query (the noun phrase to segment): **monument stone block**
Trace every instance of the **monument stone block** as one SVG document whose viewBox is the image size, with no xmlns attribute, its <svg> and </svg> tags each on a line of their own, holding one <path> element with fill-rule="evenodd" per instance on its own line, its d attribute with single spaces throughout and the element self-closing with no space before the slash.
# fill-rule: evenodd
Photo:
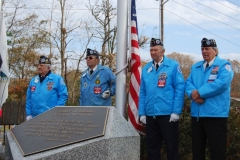
<svg viewBox="0 0 240 160">
<path fill-rule="evenodd" d="M 128 123 L 124 117 L 122 117 L 115 107 L 96 107 L 105 110 L 100 118 L 96 118 L 97 120 L 102 118 L 102 122 L 106 119 L 105 127 L 100 125 L 99 126 L 99 132 L 94 132 L 92 137 L 88 136 L 90 132 L 83 134 L 81 134 L 87 137 L 80 139 L 76 140 L 76 142 L 64 145 L 60 145 L 57 147 L 50 147 L 52 148 L 42 150 L 33 154 L 23 155 L 21 149 L 17 143 L 18 143 L 11 132 L 7 132 L 6 149 L 6 159 L 21 160 L 47 160 L 51 159 L 58 160 L 66 160 L 79 159 L 90 160 L 94 159 L 103 160 L 140 160 L 140 137 L 133 127 Z M 82 107 L 74 106 L 73 107 L 82 110 L 88 110 L 93 108 L 90 106 Z M 97 125 L 97 122 L 92 118 L 95 116 L 91 115 L 92 119 L 83 121 L 92 121 L 92 124 Z M 36 118 L 47 120 L 47 119 L 44 114 Z M 25 129 L 20 132 L 24 132 L 19 134 L 26 134 L 25 130 L 32 130 L 32 128 Z M 71 107 L 61 107 L 62 110 L 69 110 Z M 74 134 L 70 133 L 70 135 L 74 135 L 73 137 L 82 135 L 80 134 Z M 52 142 L 52 140 L 48 141 L 43 139 L 42 141 L 46 143 Z M 69 131 L 63 128 L 63 133 L 68 133 Z M 62 141 L 53 141 L 53 143 L 62 143 Z M 69 140 L 72 138 L 64 138 L 64 140 Z M 75 116 L 82 120 L 81 116 Z M 32 145 L 38 145 L 38 143 L 32 143 Z M 25 122 L 16 127 L 22 126 Z M 95 128 L 90 128 L 90 130 L 95 130 Z M 34 134 L 38 132 L 36 132 L 29 132 Z M 105 129 L 105 133 L 101 132 Z M 38 135 L 31 136 L 32 138 Z M 78 122 L 76 125 L 80 125 Z M 35 120 L 31 122 L 32 124 Z M 50 122 L 53 124 L 54 122 Z M 65 136 L 68 134 L 64 134 Z M 50 118 L 53 119 L 53 117 Z"/>
<path fill-rule="evenodd" d="M 109 108 L 91 107 L 56 107 L 36 117 L 17 126 L 10 130 L 22 153 L 24 157 L 25 156 L 48 150 L 78 142 L 98 137 L 103 136 L 105 132 L 105 128 L 107 120 L 108 112 Z"/>
</svg>

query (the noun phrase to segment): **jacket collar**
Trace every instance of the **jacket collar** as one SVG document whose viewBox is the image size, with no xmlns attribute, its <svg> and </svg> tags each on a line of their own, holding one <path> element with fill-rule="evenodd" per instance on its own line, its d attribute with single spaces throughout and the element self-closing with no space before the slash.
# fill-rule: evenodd
<svg viewBox="0 0 240 160">
<path fill-rule="evenodd" d="M 162 66 L 169 66 L 170 62 L 170 59 L 166 56 L 164 54 L 163 59 L 163 61 L 161 65 Z M 155 63 L 154 62 L 153 59 L 152 61 L 148 63 L 146 68 L 148 69 L 153 66 L 151 65 Z"/>
<path fill-rule="evenodd" d="M 220 57 L 218 56 L 216 56 L 212 64 L 212 66 L 216 66 L 220 64 Z M 203 66 L 203 64 L 206 62 L 203 60 L 200 61 L 196 63 L 196 68 Z M 210 66 L 211 68 L 211 65 Z"/>
</svg>

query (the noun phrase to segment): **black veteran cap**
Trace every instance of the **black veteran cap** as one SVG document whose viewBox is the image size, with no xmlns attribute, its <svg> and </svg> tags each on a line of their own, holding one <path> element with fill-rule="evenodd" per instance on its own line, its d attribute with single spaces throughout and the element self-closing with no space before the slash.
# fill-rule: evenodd
<svg viewBox="0 0 240 160">
<path fill-rule="evenodd" d="M 163 44 L 160 39 L 158 39 L 152 38 L 150 42 L 150 47 L 151 47 L 159 45 L 163 46 Z"/>
<path fill-rule="evenodd" d="M 40 55 L 39 64 L 51 64 L 51 62 L 50 58 L 45 57 L 47 56 L 42 55 L 41 57 Z"/>
<path fill-rule="evenodd" d="M 211 39 L 203 38 L 201 42 L 201 47 L 217 47 L 216 42 L 214 39 Z"/>
<path fill-rule="evenodd" d="M 95 50 L 89 49 L 88 47 L 87 52 L 87 56 L 89 56 L 93 55 L 99 57 L 99 53 Z"/>
</svg>

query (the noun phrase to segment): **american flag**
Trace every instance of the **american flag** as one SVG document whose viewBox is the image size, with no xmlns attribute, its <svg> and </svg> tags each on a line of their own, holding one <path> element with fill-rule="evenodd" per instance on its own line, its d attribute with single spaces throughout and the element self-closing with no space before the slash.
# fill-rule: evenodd
<svg viewBox="0 0 240 160">
<path fill-rule="evenodd" d="M 138 111 L 138 103 L 140 86 L 141 68 L 141 63 L 139 51 L 138 33 L 137 24 L 137 20 L 135 0 L 132 0 L 131 5 L 131 45 L 130 49 L 131 53 L 131 76 L 129 90 L 129 95 L 128 112 L 128 116 L 129 122 L 139 133 L 143 133 L 144 129 L 144 127 L 140 124 L 139 120 Z"/>
</svg>

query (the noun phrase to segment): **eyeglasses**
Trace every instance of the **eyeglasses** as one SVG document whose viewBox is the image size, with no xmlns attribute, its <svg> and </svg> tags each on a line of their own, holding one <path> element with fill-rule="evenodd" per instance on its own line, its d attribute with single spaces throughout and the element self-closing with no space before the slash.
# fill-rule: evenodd
<svg viewBox="0 0 240 160">
<path fill-rule="evenodd" d="M 88 56 L 84 59 L 86 60 L 90 59 L 88 60 L 91 60 L 95 58 L 92 56 Z"/>
</svg>

